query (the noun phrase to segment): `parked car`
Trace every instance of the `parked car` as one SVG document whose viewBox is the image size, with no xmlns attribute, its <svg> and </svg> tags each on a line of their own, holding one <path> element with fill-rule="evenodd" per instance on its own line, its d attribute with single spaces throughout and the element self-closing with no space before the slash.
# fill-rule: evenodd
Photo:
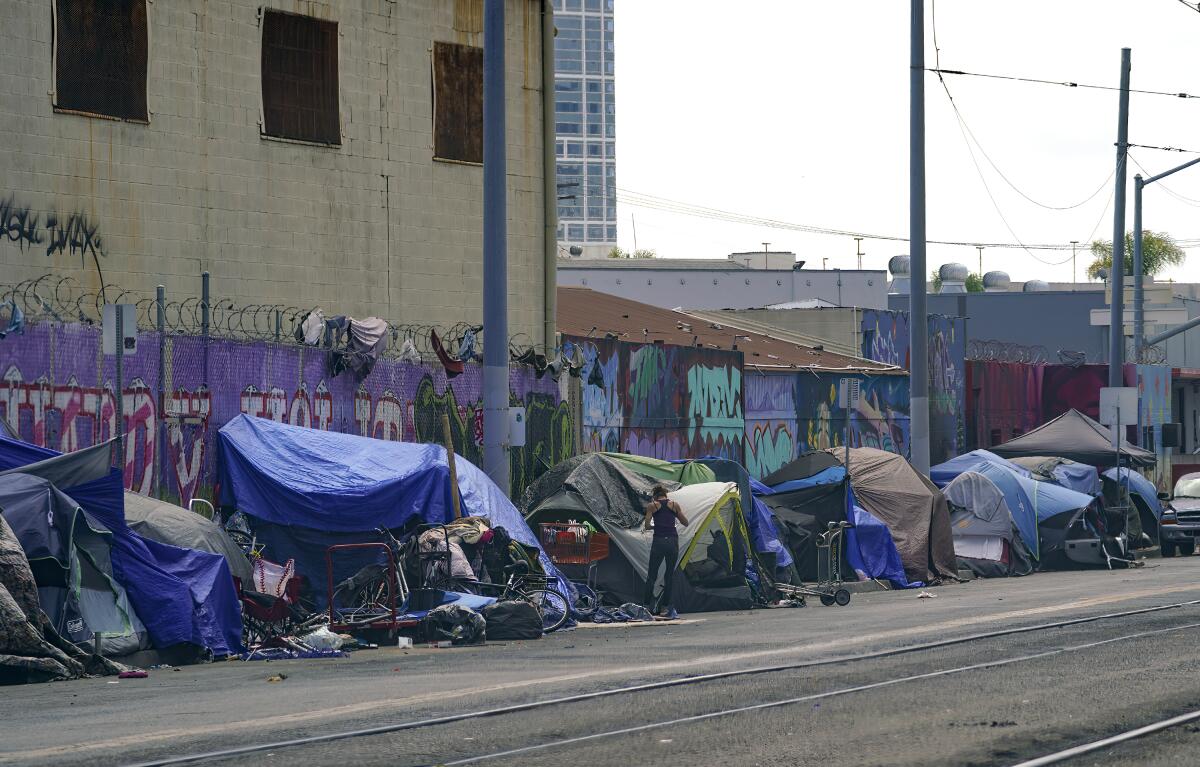
<svg viewBox="0 0 1200 767">
<path fill-rule="evenodd" d="M 1160 499 L 1166 502 L 1160 524 L 1160 549 L 1163 557 L 1173 557 L 1177 551 L 1185 555 L 1192 555 L 1196 549 L 1196 540 L 1200 535 L 1200 473 L 1191 473 L 1180 478 L 1176 484 L 1172 495 L 1160 494 Z"/>
</svg>

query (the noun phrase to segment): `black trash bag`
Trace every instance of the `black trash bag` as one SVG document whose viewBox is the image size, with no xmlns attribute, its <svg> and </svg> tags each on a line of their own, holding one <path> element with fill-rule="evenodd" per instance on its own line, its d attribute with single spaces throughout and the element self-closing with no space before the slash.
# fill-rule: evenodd
<svg viewBox="0 0 1200 767">
<path fill-rule="evenodd" d="M 482 644 L 485 640 L 485 620 L 479 613 L 467 607 L 453 603 L 439 606 L 429 611 L 423 621 L 423 626 L 426 635 L 431 641 L 450 640 L 453 645 L 461 645 Z"/>
<path fill-rule="evenodd" d="M 491 604 L 483 608 L 482 614 L 486 622 L 487 638 L 492 641 L 538 639 L 543 635 L 543 623 L 542 616 L 534 605 L 522 600 L 510 600 Z"/>
</svg>

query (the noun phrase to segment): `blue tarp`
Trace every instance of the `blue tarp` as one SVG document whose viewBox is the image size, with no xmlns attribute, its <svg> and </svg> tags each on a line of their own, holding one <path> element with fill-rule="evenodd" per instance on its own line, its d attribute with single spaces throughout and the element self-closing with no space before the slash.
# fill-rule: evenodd
<svg viewBox="0 0 1200 767">
<path fill-rule="evenodd" d="M 1057 483 L 1066 488 L 1093 496 L 1099 495 L 1102 490 L 1098 473 L 1095 467 L 1089 465 L 1072 462 L 1073 463 L 1061 463 L 1055 466 L 1052 473 Z"/>
<path fill-rule="evenodd" d="M 967 471 L 978 471 L 978 465 L 985 464 L 999 466 L 1025 478 L 1031 478 L 1031 472 L 1012 462 L 986 450 L 979 449 L 964 454 L 951 459 L 930 469 L 930 479 L 938 488 L 943 488 L 961 474 Z"/>
<path fill-rule="evenodd" d="M 825 469 L 807 478 L 784 482 L 770 488 L 771 493 L 783 493 L 826 484 L 839 484 L 845 477 L 845 467 L 837 466 Z"/>
<path fill-rule="evenodd" d="M 124 515 L 124 493 L 121 470 L 113 469 L 107 477 L 71 487 L 58 488 L 113 532 L 112 559 L 114 575 L 126 591 L 131 604 L 146 627 L 155 648 L 165 648 L 185 642 L 207 648 L 217 656 L 240 652 L 242 627 L 240 607 L 228 565 L 222 556 L 163 544 L 142 538 L 126 525 Z M 0 470 L 16 468 L 57 456 L 58 452 L 0 436 Z"/>
<path fill-rule="evenodd" d="M 218 471 L 223 505 L 233 506 L 256 520 L 255 529 L 267 546 L 267 559 L 295 558 L 298 573 L 305 576 L 322 602 L 326 589 L 325 547 L 336 543 L 377 541 L 376 528 L 398 529 L 414 518 L 427 524 L 453 521 L 446 450 L 438 445 L 395 442 L 282 424 L 241 414 L 220 429 Z M 541 550 L 537 539 L 511 501 L 481 470 L 460 456 L 455 459 L 463 516 L 487 517 L 493 527 L 504 527 L 513 539 Z M 568 583 L 542 551 L 539 558 L 544 568 L 559 579 L 559 586 L 569 595 Z M 335 572 L 335 580 L 351 573 Z"/>
<path fill-rule="evenodd" d="M 856 526 L 845 531 L 847 560 L 853 570 L 870 578 L 886 580 L 898 588 L 917 588 L 925 586 L 923 582 L 909 582 L 890 531 L 885 523 L 855 503 L 851 488 L 851 501 L 853 505 L 853 518 L 849 520 Z"/>
<path fill-rule="evenodd" d="M 1105 471 L 1103 476 L 1116 482 L 1124 479 L 1130 493 L 1139 496 L 1153 513 L 1156 519 L 1161 520 L 1163 510 L 1161 502 L 1157 496 L 1157 487 L 1138 472 L 1123 467 L 1119 469 L 1113 468 Z"/>
</svg>

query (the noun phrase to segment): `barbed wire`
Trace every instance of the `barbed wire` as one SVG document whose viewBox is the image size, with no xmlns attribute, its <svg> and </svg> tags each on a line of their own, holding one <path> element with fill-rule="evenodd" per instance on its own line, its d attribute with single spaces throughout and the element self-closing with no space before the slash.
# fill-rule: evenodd
<svg viewBox="0 0 1200 767">
<path fill-rule="evenodd" d="M 10 323 L 14 307 L 22 314 L 26 323 L 55 322 L 100 327 L 105 303 L 131 303 L 135 305 L 138 331 L 156 331 L 159 326 L 159 303 L 156 297 L 144 297 L 113 284 L 106 284 L 94 290 L 87 289 L 71 277 L 45 274 L 13 284 L 0 284 L 0 332 Z M 227 298 L 210 299 L 207 330 L 209 337 L 243 341 L 263 341 L 328 350 L 333 348 L 327 333 L 316 346 L 303 343 L 302 323 L 314 308 L 280 304 L 253 304 L 240 306 Z M 414 353 L 425 362 L 439 359 L 432 341 L 435 333 L 448 353 L 456 359 L 468 336 L 474 339 L 470 346 L 474 356 L 481 358 L 483 347 L 482 326 L 463 321 L 447 327 L 430 324 L 393 323 L 382 317 L 388 326 L 384 356 L 396 358 L 412 357 Z M 203 297 L 191 295 L 181 299 L 166 297 L 161 308 L 163 331 L 171 335 L 203 335 L 205 331 Z M 517 333 L 509 338 L 510 355 L 531 359 L 540 354 L 542 364 L 557 351 L 536 343 L 527 334 Z"/>
<path fill-rule="evenodd" d="M 1029 364 L 1046 364 L 1050 352 L 1042 345 L 1025 345 L 1011 342 L 992 340 L 968 340 L 965 359 L 973 361 L 986 361 L 1013 362 Z"/>
</svg>

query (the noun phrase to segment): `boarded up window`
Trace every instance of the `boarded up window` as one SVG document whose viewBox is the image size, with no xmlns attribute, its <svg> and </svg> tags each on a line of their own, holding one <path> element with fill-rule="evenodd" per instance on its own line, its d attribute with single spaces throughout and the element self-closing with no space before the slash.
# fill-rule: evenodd
<svg viewBox="0 0 1200 767">
<path fill-rule="evenodd" d="M 483 163 L 483 48 L 444 42 L 435 42 L 433 52 L 434 122 L 434 156 L 439 159 L 476 163 Z"/>
<path fill-rule="evenodd" d="M 262 25 L 262 83 L 264 118 L 263 134 L 274 137 L 330 144 L 341 144 L 338 98 L 338 67 L 337 24 L 309 17 L 267 10 L 264 14 Z"/>
<path fill-rule="evenodd" d="M 148 117 L 146 93 L 147 63 L 146 0 L 56 0 L 54 6 L 55 108 L 122 119 L 145 121 Z"/>
</svg>

